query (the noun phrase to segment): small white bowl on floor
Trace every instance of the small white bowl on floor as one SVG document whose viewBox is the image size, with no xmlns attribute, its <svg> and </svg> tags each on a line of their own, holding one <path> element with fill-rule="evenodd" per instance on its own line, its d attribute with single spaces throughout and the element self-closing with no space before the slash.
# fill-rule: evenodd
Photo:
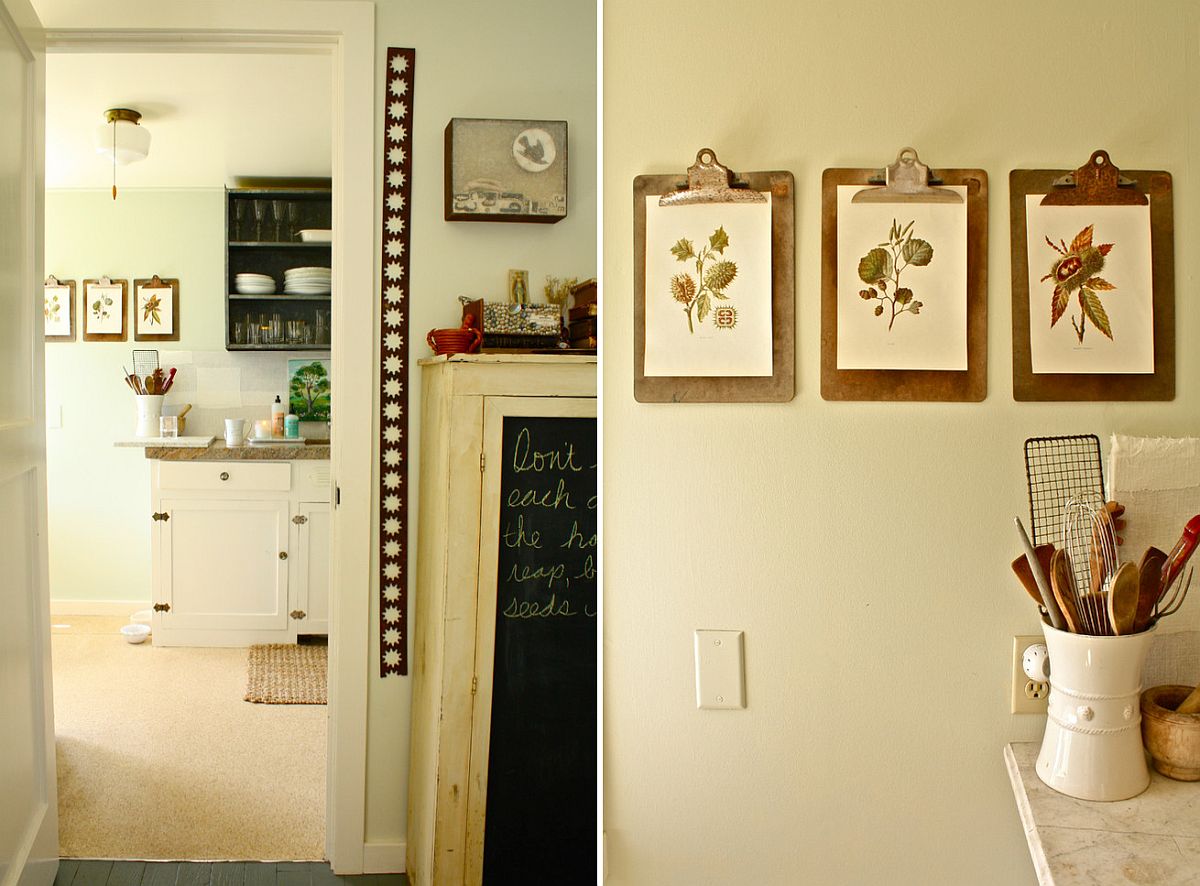
<svg viewBox="0 0 1200 886">
<path fill-rule="evenodd" d="M 120 627 L 120 632 L 128 643 L 135 644 L 139 644 L 143 642 L 150 636 L 151 630 L 149 626 L 141 624 L 128 624 Z"/>
</svg>

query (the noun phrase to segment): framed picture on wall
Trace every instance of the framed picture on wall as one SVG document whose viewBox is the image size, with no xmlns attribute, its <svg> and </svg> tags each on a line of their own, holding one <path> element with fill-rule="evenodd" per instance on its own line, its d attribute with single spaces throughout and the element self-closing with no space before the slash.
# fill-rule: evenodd
<svg viewBox="0 0 1200 886">
<path fill-rule="evenodd" d="M 47 342 L 75 341 L 75 281 L 60 281 L 51 276 L 46 279 L 44 290 L 44 337 Z"/>
<path fill-rule="evenodd" d="M 134 340 L 139 341 L 178 341 L 180 336 L 179 323 L 179 279 L 161 279 L 156 275 L 149 279 L 134 280 Z"/>
<path fill-rule="evenodd" d="M 83 280 L 83 341 L 127 341 L 126 299 L 128 280 L 113 280 L 107 277 Z"/>
<path fill-rule="evenodd" d="M 567 121 L 480 119 L 453 118 L 445 129 L 445 219 L 449 221 L 480 221 L 554 223 L 567 217 Z"/>
</svg>

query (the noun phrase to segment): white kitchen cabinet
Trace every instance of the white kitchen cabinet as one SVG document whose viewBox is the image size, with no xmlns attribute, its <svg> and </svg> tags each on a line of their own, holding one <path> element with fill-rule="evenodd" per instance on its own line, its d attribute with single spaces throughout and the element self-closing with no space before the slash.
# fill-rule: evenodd
<svg viewBox="0 0 1200 886">
<path fill-rule="evenodd" d="M 479 884 L 482 876 L 496 596 L 501 426 L 495 419 L 505 414 L 574 417 L 595 416 L 596 370 L 595 357 L 484 354 L 422 360 L 421 487 L 415 593 L 411 606 L 413 695 L 408 817 L 407 874 L 414 886 Z"/>
<path fill-rule="evenodd" d="M 248 646 L 256 643 L 294 643 L 298 635 L 328 632 L 329 462 L 313 460 L 284 462 L 203 460 L 173 461 L 154 459 L 151 468 L 153 621 L 154 643 L 159 646 Z"/>
<path fill-rule="evenodd" d="M 298 506 L 298 513 L 293 519 L 293 540 L 291 548 L 295 553 L 294 565 L 297 587 L 294 597 L 298 610 L 305 613 L 296 626 L 299 634 L 328 634 L 329 628 L 330 510 L 330 506 L 327 502 L 301 502 Z"/>
</svg>

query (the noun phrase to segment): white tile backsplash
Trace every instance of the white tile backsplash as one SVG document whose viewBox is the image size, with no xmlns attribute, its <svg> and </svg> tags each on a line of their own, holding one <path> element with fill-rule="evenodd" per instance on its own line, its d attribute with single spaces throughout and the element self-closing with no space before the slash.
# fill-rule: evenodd
<svg viewBox="0 0 1200 886">
<path fill-rule="evenodd" d="M 177 369 L 175 381 L 167 397 L 169 403 L 191 403 L 192 407 L 187 416 L 187 434 L 222 436 L 225 418 L 243 418 L 249 421 L 270 417 L 271 405 L 278 395 L 286 405 L 288 391 L 287 362 L 289 358 L 328 359 L 329 353 L 251 352 L 229 352 L 223 351 L 165 351 L 160 353 L 160 365 Z M 328 424 L 304 422 L 301 432 L 304 437 L 328 438 Z"/>
</svg>

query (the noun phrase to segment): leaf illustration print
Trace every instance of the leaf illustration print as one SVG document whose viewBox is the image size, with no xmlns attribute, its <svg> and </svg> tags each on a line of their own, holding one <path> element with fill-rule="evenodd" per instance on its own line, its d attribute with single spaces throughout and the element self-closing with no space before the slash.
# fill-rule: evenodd
<svg viewBox="0 0 1200 886">
<path fill-rule="evenodd" d="M 695 323 L 703 323 L 713 310 L 713 299 L 725 300 L 729 298 L 725 291 L 733 282 L 737 274 L 736 262 L 724 258 L 724 252 L 729 246 L 729 237 L 720 225 L 709 238 L 708 244 L 697 253 L 691 241 L 682 238 L 669 250 L 679 262 L 694 262 L 695 277 L 690 273 L 684 272 L 672 276 L 670 283 L 671 297 L 682 305 L 687 318 L 689 333 L 694 333 L 693 309 L 695 313 Z"/>
<path fill-rule="evenodd" d="M 888 328 L 890 332 L 898 316 L 904 313 L 918 315 L 924 303 L 914 299 L 913 289 L 900 286 L 900 274 L 910 267 L 921 267 L 929 265 L 933 258 L 933 247 L 928 241 L 913 236 L 914 219 L 902 228 L 894 218 L 887 240 L 869 251 L 859 262 L 858 270 L 859 278 L 870 287 L 859 291 L 859 296 L 865 300 L 878 302 L 874 309 L 875 316 L 882 316 L 886 308 L 890 308 Z"/>
<path fill-rule="evenodd" d="M 1071 321 L 1079 343 L 1083 343 L 1086 325 L 1089 320 L 1105 336 L 1113 341 L 1113 334 L 1109 319 L 1098 292 L 1115 290 L 1116 287 L 1097 275 L 1105 268 L 1106 258 L 1114 244 L 1093 245 L 1094 225 L 1088 225 L 1077 234 L 1069 247 L 1062 239 L 1058 245 L 1045 236 L 1046 243 L 1058 254 L 1049 272 L 1040 282 L 1051 280 L 1055 283 L 1052 297 L 1050 324 L 1052 328 L 1066 312 L 1071 293 L 1077 290 L 1081 312 L 1077 319 L 1073 315 Z"/>
<path fill-rule="evenodd" d="M 150 326 L 161 325 L 161 300 L 158 295 L 154 295 L 144 301 L 143 306 L 143 322 L 148 322 Z"/>
</svg>

